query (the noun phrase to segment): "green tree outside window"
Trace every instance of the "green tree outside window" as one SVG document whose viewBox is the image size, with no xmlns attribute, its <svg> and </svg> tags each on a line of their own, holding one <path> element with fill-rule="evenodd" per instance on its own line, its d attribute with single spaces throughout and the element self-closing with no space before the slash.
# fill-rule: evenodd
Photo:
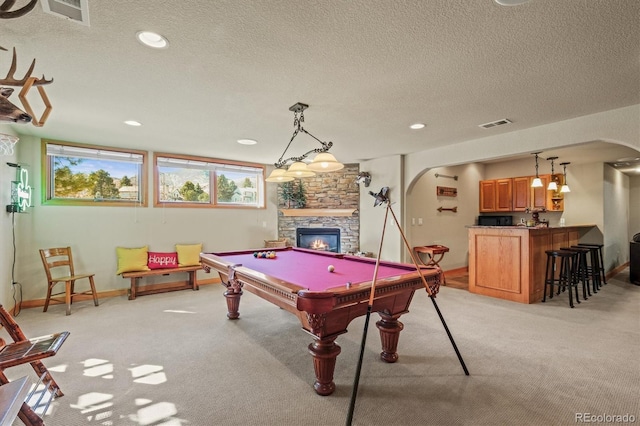
<svg viewBox="0 0 640 426">
<path fill-rule="evenodd" d="M 110 174 L 104 170 L 98 170 L 98 171 L 90 173 L 89 177 L 89 181 L 91 188 L 91 193 L 95 198 L 110 199 L 116 199 L 120 198 L 118 188 L 116 188 L 114 181 Z"/>
<path fill-rule="evenodd" d="M 230 180 L 224 175 L 219 175 L 217 181 L 217 197 L 219 201 L 226 202 L 231 202 L 233 197 L 237 190 L 237 186 L 234 182 Z"/>
<path fill-rule="evenodd" d="M 193 182 L 187 181 L 179 191 L 181 196 L 184 201 L 208 201 L 208 196 L 202 188 L 199 183 L 194 184 Z"/>
</svg>

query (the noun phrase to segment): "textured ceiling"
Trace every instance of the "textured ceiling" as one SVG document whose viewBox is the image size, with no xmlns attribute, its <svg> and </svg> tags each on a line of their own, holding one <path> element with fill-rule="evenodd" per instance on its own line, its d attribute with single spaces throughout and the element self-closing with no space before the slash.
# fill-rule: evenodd
<svg viewBox="0 0 640 426">
<path fill-rule="evenodd" d="M 411 152 L 522 129 L 640 103 L 640 2 L 636 0 L 534 0 L 517 7 L 501 7 L 492 0 L 269 0 L 187 1 L 149 0 L 89 1 L 89 27 L 44 13 L 40 5 L 24 17 L 0 21 L 0 46 L 18 50 L 18 74 L 25 71 L 32 58 L 37 58 L 36 73 L 56 80 L 46 89 L 54 109 L 44 127 L 11 123 L 15 132 L 61 140 L 270 163 L 276 162 L 293 133 L 293 115 L 288 108 L 298 101 L 309 104 L 303 127 L 320 139 L 334 142 L 333 154 L 346 162 Z M 161 32 L 170 41 L 169 49 L 153 50 L 138 43 L 134 36 L 139 29 Z M 302 134 L 292 145 L 292 155 L 317 147 L 316 141 Z M 514 123 L 484 131 L 477 125 L 506 117 Z M 0 75 L 10 66 L 10 52 L 0 52 Z M 236 143 L 239 138 L 257 139 L 257 146 L 243 146 Z M 415 132 L 407 127 L 414 122 L 426 122 L 427 128 Z M 129 118 L 144 124 L 137 129 L 122 124 Z"/>
</svg>

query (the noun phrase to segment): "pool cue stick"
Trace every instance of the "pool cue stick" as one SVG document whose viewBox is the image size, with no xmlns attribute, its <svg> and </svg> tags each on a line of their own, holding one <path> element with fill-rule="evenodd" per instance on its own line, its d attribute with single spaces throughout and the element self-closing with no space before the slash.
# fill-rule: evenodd
<svg viewBox="0 0 640 426">
<path fill-rule="evenodd" d="M 435 296 L 429 287 L 421 271 L 414 253 L 411 249 L 404 233 L 393 211 L 389 205 L 388 207 L 396 224 L 396 225 L 400 232 L 405 245 L 419 274 L 429 296 L 440 319 L 457 356 L 465 374 L 468 376 L 469 374 L 468 370 L 460 353 L 451 333 L 450 332 L 445 320 L 440 311 L 435 300 Z"/>
<path fill-rule="evenodd" d="M 434 298 L 430 296 L 430 298 L 439 317 L 448 336 L 461 365 L 465 374 L 465 375 L 469 376 L 469 372 L 459 351 L 456 344 L 442 315 Z"/>
<path fill-rule="evenodd" d="M 371 287 L 367 310 L 362 338 L 358 363 L 354 380 L 348 415 L 346 422 L 346 426 L 351 426 L 352 422 L 356 399 L 365 346 L 370 316 L 371 314 L 375 291 L 375 284 L 376 284 L 382 249 L 386 226 L 389 208 L 389 204 L 387 202 L 387 209 L 385 213 L 383 228 L 379 248 L 375 266 L 373 279 Z"/>
</svg>

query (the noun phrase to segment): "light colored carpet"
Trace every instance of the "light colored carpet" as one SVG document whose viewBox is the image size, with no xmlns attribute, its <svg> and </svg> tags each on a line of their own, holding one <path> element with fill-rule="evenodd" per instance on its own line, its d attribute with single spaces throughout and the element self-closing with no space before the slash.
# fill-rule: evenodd
<svg viewBox="0 0 640 426">
<path fill-rule="evenodd" d="M 25 309 L 16 319 L 29 338 L 64 330 L 72 332 L 56 357 L 44 360 L 66 395 L 54 401 L 45 419 L 48 426 L 102 425 L 345 425 L 364 326 L 364 317 L 353 321 L 347 333 L 336 340 L 342 348 L 335 371 L 336 392 L 327 398 L 316 395 L 312 387 L 314 378 L 312 360 L 307 348 L 312 339 L 301 329 L 296 317 L 245 291 L 240 307 L 241 318 L 235 322 L 226 319 L 226 306 L 221 285 L 209 285 L 197 290 L 142 296 L 131 302 L 124 297 L 102 299 L 98 308 L 89 301 L 74 303 L 71 316 L 65 316 L 63 305 L 52 306 L 46 314 L 39 309 Z M 565 295 L 543 304 L 524 305 L 471 294 L 463 290 L 444 287 L 436 299 L 472 375 L 465 376 L 430 301 L 424 291 L 416 293 L 409 313 L 399 319 L 406 325 L 400 336 L 398 363 L 388 365 L 379 359 L 378 314 L 372 314 L 353 421 L 355 425 L 576 425 L 576 412 L 594 415 L 632 415 L 640 423 L 640 287 L 628 283 L 628 269 L 591 298 L 571 310 Z M 5 371 L 11 380 L 26 375 L 35 380 L 33 370 L 20 366 Z"/>
</svg>

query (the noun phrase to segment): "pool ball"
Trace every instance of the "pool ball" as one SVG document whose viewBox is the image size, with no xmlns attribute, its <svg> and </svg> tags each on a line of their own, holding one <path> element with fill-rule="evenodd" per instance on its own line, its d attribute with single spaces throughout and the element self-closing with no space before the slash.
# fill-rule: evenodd
<svg viewBox="0 0 640 426">
<path fill-rule="evenodd" d="M 333 265 L 329 265 L 328 267 L 328 271 L 330 272 L 334 272 L 335 269 Z"/>
</svg>

